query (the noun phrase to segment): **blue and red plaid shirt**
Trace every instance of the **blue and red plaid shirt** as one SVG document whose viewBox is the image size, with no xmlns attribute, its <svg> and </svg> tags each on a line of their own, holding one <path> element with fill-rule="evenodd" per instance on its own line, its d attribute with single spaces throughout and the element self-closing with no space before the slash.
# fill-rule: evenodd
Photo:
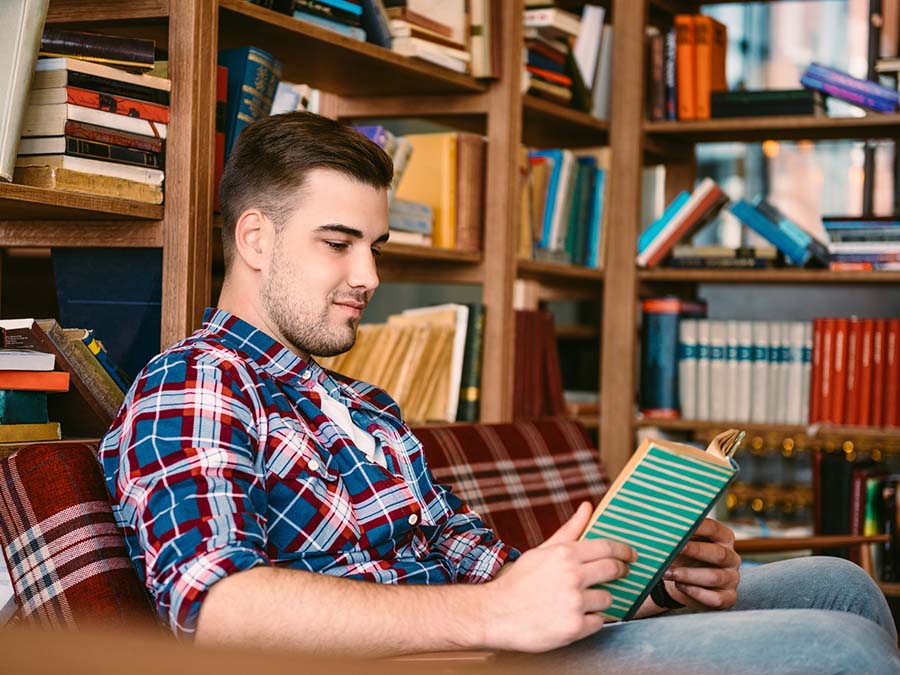
<svg viewBox="0 0 900 675">
<path fill-rule="evenodd" d="M 212 584 L 230 574 L 263 564 L 379 582 L 428 584 L 489 581 L 516 551 L 503 543 L 451 491 L 433 482 L 419 443 L 401 419 L 397 405 L 382 389 L 343 378 L 301 358 L 253 326 L 222 310 L 207 310 L 202 328 L 149 362 L 134 384 L 99 450 L 118 525 L 124 530 L 130 556 L 155 601 L 160 615 L 178 635 L 193 633 L 202 601 Z M 343 430 L 322 413 L 314 382 L 347 407 L 354 423 L 371 434 L 384 452 L 386 468 L 368 459 Z"/>
</svg>

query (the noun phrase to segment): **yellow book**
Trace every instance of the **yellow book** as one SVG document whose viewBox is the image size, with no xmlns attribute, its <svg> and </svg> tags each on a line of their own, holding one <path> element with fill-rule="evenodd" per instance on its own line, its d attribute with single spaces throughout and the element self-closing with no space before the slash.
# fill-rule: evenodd
<svg viewBox="0 0 900 675">
<path fill-rule="evenodd" d="M 34 167 L 16 167 L 13 178 L 15 183 L 34 187 L 72 192 L 96 196 L 119 198 L 153 204 L 161 204 L 163 200 L 163 188 L 125 179 L 86 173 L 50 166 L 36 166 Z"/>
<path fill-rule="evenodd" d="M 52 441 L 61 439 L 61 430 L 59 422 L 49 422 L 45 423 L 25 424 L 0 424 L 0 443 L 17 443 L 33 441 Z"/>
<path fill-rule="evenodd" d="M 458 133 L 454 132 L 445 133 L 413 134 L 405 136 L 412 146 L 412 154 L 396 193 L 399 198 L 427 204 L 434 210 L 434 220 L 432 235 L 433 247 L 456 249 L 457 199 L 457 157 Z"/>
</svg>

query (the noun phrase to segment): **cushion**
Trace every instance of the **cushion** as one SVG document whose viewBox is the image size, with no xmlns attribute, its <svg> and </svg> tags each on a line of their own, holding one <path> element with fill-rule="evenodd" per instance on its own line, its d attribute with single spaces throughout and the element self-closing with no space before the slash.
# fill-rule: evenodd
<svg viewBox="0 0 900 675">
<path fill-rule="evenodd" d="M 413 429 L 414 433 L 422 441 L 427 462 L 437 482 L 450 485 L 454 492 L 508 543 L 523 551 L 540 544 L 568 519 L 583 500 L 596 505 L 605 493 L 608 481 L 597 451 L 582 425 L 573 420 L 551 419 L 505 424 L 465 424 Z"/>
<path fill-rule="evenodd" d="M 128 556 L 122 535 L 116 526 L 99 465 L 91 445 L 70 443 L 55 445 L 51 443 L 26 447 L 0 462 L 0 544 L 9 569 L 18 606 L 18 620 L 51 628 L 74 628 L 85 622 L 105 627 L 132 626 L 136 622 L 156 622 L 149 598 Z"/>
</svg>

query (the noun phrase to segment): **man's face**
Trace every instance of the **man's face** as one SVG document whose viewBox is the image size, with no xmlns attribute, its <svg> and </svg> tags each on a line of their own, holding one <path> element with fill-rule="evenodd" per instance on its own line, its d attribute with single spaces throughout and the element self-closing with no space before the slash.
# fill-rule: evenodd
<svg viewBox="0 0 900 675">
<path fill-rule="evenodd" d="M 363 312 L 379 282 L 374 261 L 388 235 L 387 195 L 385 190 L 365 185 L 332 170 L 316 169 L 309 173 L 296 209 L 277 235 L 270 265 L 264 276 L 260 294 L 263 309 L 282 338 L 304 355 L 332 356 L 348 350 L 355 343 L 357 327 Z"/>
</svg>

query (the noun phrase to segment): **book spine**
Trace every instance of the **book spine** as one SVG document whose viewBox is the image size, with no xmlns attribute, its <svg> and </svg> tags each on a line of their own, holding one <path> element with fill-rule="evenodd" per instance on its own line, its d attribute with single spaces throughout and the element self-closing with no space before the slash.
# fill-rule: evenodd
<svg viewBox="0 0 900 675">
<path fill-rule="evenodd" d="M 900 412 L 897 407 L 900 403 L 900 319 L 889 319 L 887 323 L 886 330 L 887 334 L 885 354 L 885 384 L 884 405 L 882 417 L 883 426 L 890 427 L 896 427 L 900 422 Z"/>
<path fill-rule="evenodd" d="M 159 154 L 163 152 L 164 146 L 162 139 L 134 134 L 71 120 L 67 120 L 64 130 L 65 136 L 145 151 L 146 152 Z"/>
<path fill-rule="evenodd" d="M 710 418 L 715 421 L 721 421 L 727 419 L 727 401 L 728 375 L 726 363 L 727 335 L 727 324 L 723 321 L 709 321 L 710 343 L 709 357 L 710 365 Z"/>
<path fill-rule="evenodd" d="M 737 421 L 749 422 L 751 418 L 753 363 L 752 359 L 753 335 L 753 324 L 749 321 L 737 321 L 737 373 L 735 411 L 733 419 Z"/>
<path fill-rule="evenodd" d="M 833 347 L 832 382 L 832 408 L 830 421 L 836 424 L 843 424 L 845 408 L 847 380 L 847 351 L 849 332 L 849 320 L 840 318 L 835 320 L 834 328 Z"/>
<path fill-rule="evenodd" d="M 695 119 L 710 119 L 710 106 L 712 67 L 712 18 L 702 15 L 693 16 L 694 22 L 694 28 L 695 70 L 694 74 L 695 90 Z"/>
<path fill-rule="evenodd" d="M 66 86 L 112 95 L 120 96 L 166 106 L 170 104 L 170 92 L 165 90 L 102 77 L 88 73 L 73 71 L 68 71 L 66 77 Z M 35 77 L 37 81 L 41 73 L 37 73 Z"/>
<path fill-rule="evenodd" d="M 457 169 L 456 175 L 457 183 L 457 204 L 456 249 L 476 252 L 482 250 L 482 231 L 484 219 L 484 193 L 485 179 L 486 145 L 484 138 L 476 134 L 460 133 L 458 138 Z"/>
<path fill-rule="evenodd" d="M 157 169 L 164 169 L 163 155 L 159 153 L 148 152 L 137 149 L 71 137 L 66 137 L 66 154 L 71 156 L 88 158 Z"/>
<path fill-rule="evenodd" d="M 0 443 L 9 443 L 39 441 L 52 441 L 61 439 L 61 430 L 59 422 L 48 422 L 39 424 L 0 424 Z"/>
<path fill-rule="evenodd" d="M 829 82 L 803 75 L 800 83 L 808 87 L 852 104 L 882 112 L 893 112 L 896 108 L 896 104 Z"/>
<path fill-rule="evenodd" d="M 366 33 L 369 42 L 391 50 L 392 42 L 388 20 L 389 20 L 381 0 L 362 0 L 361 3 L 363 9 L 362 18 L 362 27 Z"/>
<path fill-rule="evenodd" d="M 812 329 L 812 358 L 809 388 L 809 412 L 808 421 L 811 425 L 817 422 L 821 419 L 821 391 L 822 369 L 822 361 L 823 319 L 817 318 L 813 320 Z"/>
<path fill-rule="evenodd" d="M 694 16 L 680 14 L 675 16 L 676 46 L 676 56 L 675 60 L 678 120 L 691 120 L 696 119 L 696 84 L 695 80 L 696 60 Z"/>
<path fill-rule="evenodd" d="M 226 160 L 241 130 L 252 122 L 268 115 L 281 77 L 281 64 L 271 55 L 255 47 L 223 51 L 219 53 L 219 62 L 228 69 L 227 121 L 226 140 Z"/>
<path fill-rule="evenodd" d="M 676 197 L 665 209 L 660 217 L 655 220 L 639 237 L 637 252 L 639 255 L 645 252 L 659 235 L 665 229 L 667 225 L 688 200 L 691 194 L 686 191 L 682 191 Z"/>
<path fill-rule="evenodd" d="M 679 417 L 678 394 L 678 371 L 677 360 L 679 331 L 678 327 L 681 304 L 679 300 L 672 298 L 657 298 L 644 301 L 642 307 L 643 313 L 641 352 L 640 407 L 643 414 L 655 417 L 675 418 Z"/>
<path fill-rule="evenodd" d="M 872 414 L 873 372 L 872 363 L 875 323 L 871 318 L 862 321 L 861 341 L 859 347 L 858 385 L 859 397 L 857 423 L 862 426 L 867 426 L 871 425 Z"/>
<path fill-rule="evenodd" d="M 730 210 L 741 222 L 764 238 L 781 251 L 794 264 L 798 266 L 804 266 L 810 258 L 810 252 L 805 248 L 800 247 L 775 224 L 752 205 L 744 200 L 740 200 L 730 206 Z"/>
<path fill-rule="evenodd" d="M 15 424 L 43 424 L 49 422 L 47 402 L 47 393 L 43 391 L 36 391 L 5 389 L 0 389 L 0 425 Z"/>
<path fill-rule="evenodd" d="M 767 322 L 761 321 L 754 321 L 752 327 L 752 388 L 751 421 L 755 423 L 762 423 L 767 421 L 767 410 L 769 367 L 769 326 Z"/>
<path fill-rule="evenodd" d="M 462 370 L 457 421 L 464 422 L 477 422 L 480 415 L 480 387 L 482 364 L 484 324 L 484 305 L 480 303 L 472 303 L 467 305 L 469 309 L 467 323 L 467 328 Z"/>
<path fill-rule="evenodd" d="M 417 233 L 429 236 L 432 234 L 432 221 L 416 216 L 389 212 L 389 220 L 390 230 L 393 231 Z"/>
<path fill-rule="evenodd" d="M 587 251 L 586 266 L 597 269 L 603 265 L 602 236 L 602 225 L 604 218 L 605 197 L 607 182 L 607 173 L 605 169 L 597 168 L 595 172 L 593 200 L 587 240 Z"/>
<path fill-rule="evenodd" d="M 66 87 L 66 103 L 126 116 L 165 124 L 169 123 L 169 111 L 167 106 L 129 98 L 72 87 Z"/>
<path fill-rule="evenodd" d="M 725 388 L 725 415 L 723 419 L 732 420 L 737 420 L 739 373 L 739 364 L 738 355 L 739 347 L 738 322 L 730 319 L 726 324 L 726 332 L 725 369 L 726 373 Z"/>
<path fill-rule="evenodd" d="M 698 325 L 700 320 L 694 319 L 681 319 L 679 327 L 678 362 L 679 384 L 679 405 L 682 418 L 690 420 L 697 420 L 697 370 L 698 348 Z"/>
<path fill-rule="evenodd" d="M 827 423 L 834 422 L 833 416 L 834 384 L 834 350 L 836 319 L 823 319 L 822 330 L 822 367 L 820 403 L 821 407 L 821 413 L 818 421 Z"/>
<path fill-rule="evenodd" d="M 884 419 L 884 396 L 886 375 L 887 323 L 883 318 L 874 320 L 872 352 L 872 374 L 871 425 L 875 427 L 881 427 Z"/>
<path fill-rule="evenodd" d="M 770 321 L 768 330 L 769 342 L 767 353 L 768 368 L 766 409 L 764 421 L 768 423 L 778 422 L 780 408 L 783 404 L 782 373 L 781 357 L 782 353 L 782 322 Z"/>
<path fill-rule="evenodd" d="M 127 376 L 113 363 L 105 349 L 102 345 L 93 335 L 91 330 L 81 339 L 100 364 L 116 384 L 123 392 L 127 392 L 130 386 L 130 382 Z"/>
<path fill-rule="evenodd" d="M 710 350 L 711 346 L 710 325 L 709 320 L 699 320 L 697 326 L 697 351 L 696 404 L 696 420 L 710 420 Z"/>
<path fill-rule="evenodd" d="M 301 10 L 308 13 L 343 23 L 354 26 L 361 26 L 362 16 L 362 8 L 356 5 L 357 11 L 349 11 L 343 6 L 339 7 L 328 3 L 323 0 L 294 0 L 294 10 Z"/>
<path fill-rule="evenodd" d="M 678 97 L 676 68 L 677 39 L 675 30 L 671 30 L 666 33 L 665 40 L 665 68 L 664 72 L 665 82 L 665 119 L 670 120 L 678 120 Z"/>
<path fill-rule="evenodd" d="M 880 98 L 892 103 L 896 106 L 900 101 L 900 94 L 895 90 L 873 81 L 857 78 L 839 70 L 827 67 L 814 62 L 807 67 L 806 74 L 821 81 L 832 83 L 849 90 L 875 98 Z"/>
<path fill-rule="evenodd" d="M 224 168 L 226 154 L 227 104 L 228 80 L 228 70 L 225 66 L 217 65 L 216 72 L 215 134 L 214 139 L 214 210 L 219 212 L 219 188 Z"/>
<path fill-rule="evenodd" d="M 809 321 L 804 322 L 802 355 L 801 398 L 801 412 L 797 424 L 804 424 L 810 417 L 810 397 L 813 344 L 813 324 Z"/>
<path fill-rule="evenodd" d="M 129 38 L 91 33 L 83 33 L 46 27 L 41 40 L 41 53 L 53 55 L 62 55 L 91 60 L 99 59 L 152 67 L 154 63 L 155 51 L 155 42 L 151 40 Z"/>
<path fill-rule="evenodd" d="M 366 35 L 364 29 L 339 21 L 308 13 L 302 10 L 295 10 L 293 13 L 293 18 L 325 29 L 355 40 L 362 42 L 366 41 Z"/>
<path fill-rule="evenodd" d="M 648 79 L 649 83 L 648 94 L 648 107 L 650 120 L 664 120 L 666 116 L 665 42 L 667 38 L 658 32 L 649 36 L 648 45 L 649 56 L 648 63 Z"/>
<path fill-rule="evenodd" d="M 842 423 L 850 425 L 857 425 L 859 414 L 859 400 L 860 394 L 859 387 L 860 345 L 862 333 L 862 322 L 858 319 L 851 319 L 848 323 L 847 341 L 846 378 L 846 390 Z"/>
</svg>

